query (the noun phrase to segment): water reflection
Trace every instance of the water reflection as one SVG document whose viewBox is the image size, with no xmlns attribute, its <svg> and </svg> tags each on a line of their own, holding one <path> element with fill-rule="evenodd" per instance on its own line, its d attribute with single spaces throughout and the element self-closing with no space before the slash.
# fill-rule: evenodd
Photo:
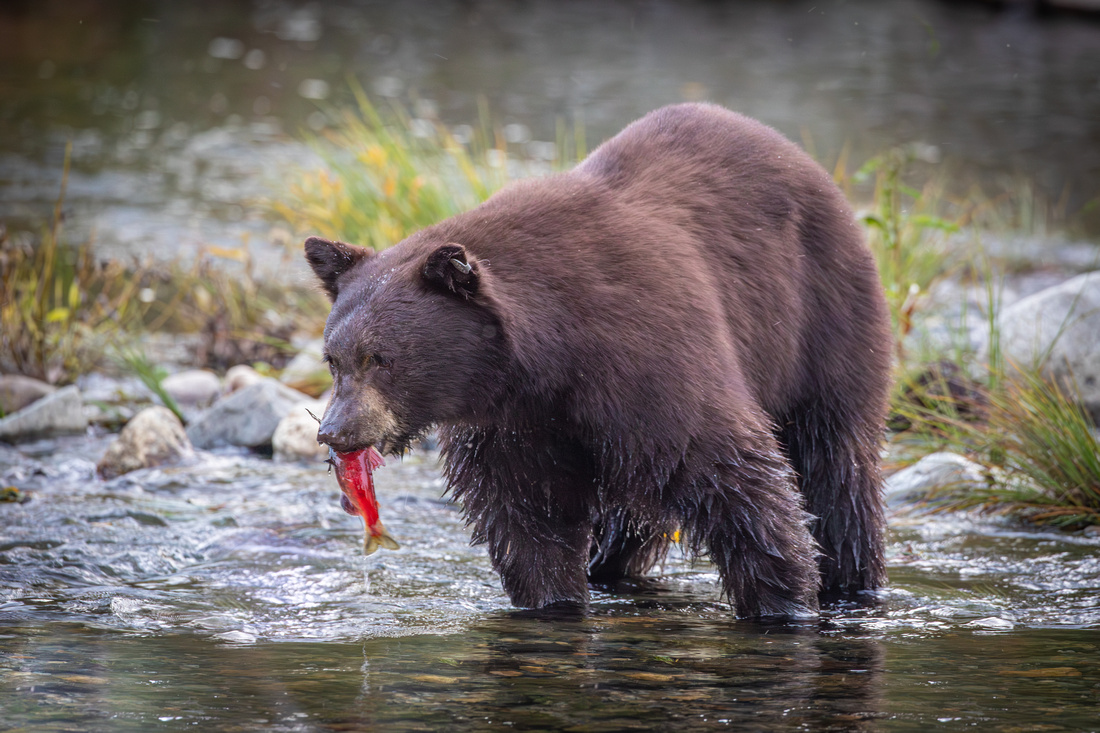
<svg viewBox="0 0 1100 733">
<path fill-rule="evenodd" d="M 1066 631 L 988 636 L 977 632 L 929 636 L 916 643 L 901 636 L 833 635 L 807 627 L 765 627 L 749 624 L 619 610 L 612 614 L 552 622 L 498 611 L 456 634 L 373 639 L 360 644 L 334 643 L 226 644 L 186 635 L 124 637 L 61 626 L 47 635 L 26 630 L 4 635 L 0 677 L 7 724 L 135 731 L 153 726 L 258 727 L 274 730 L 371 730 L 382 726 L 399 730 L 460 730 L 505 727 L 525 730 L 748 729 L 956 729 L 1012 725 L 1022 729 L 1091 729 L 1095 720 L 1095 691 L 1100 682 L 1095 640 Z"/>
</svg>

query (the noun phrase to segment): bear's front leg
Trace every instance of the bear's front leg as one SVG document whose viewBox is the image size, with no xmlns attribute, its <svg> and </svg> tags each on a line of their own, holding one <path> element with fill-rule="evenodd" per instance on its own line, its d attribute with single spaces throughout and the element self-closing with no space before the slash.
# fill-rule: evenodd
<svg viewBox="0 0 1100 733">
<path fill-rule="evenodd" d="M 699 554 L 706 552 L 719 571 L 725 593 L 739 617 L 784 616 L 801 616 L 816 613 L 819 581 L 816 545 L 808 528 L 809 516 L 804 510 L 790 471 L 776 447 L 768 446 L 770 435 L 757 450 L 740 448 L 721 457 L 698 455 L 686 458 L 680 485 L 683 528 L 693 551 Z"/>
<path fill-rule="evenodd" d="M 514 605 L 525 608 L 541 608 L 557 603 L 588 604 L 587 570 L 593 533 L 591 506 L 596 492 L 592 469 L 583 450 L 560 436 L 547 435 L 544 431 L 505 431 L 494 428 L 442 430 L 440 435 L 448 478 L 455 497 L 461 500 L 468 524 L 473 525 L 473 543 L 486 543 L 493 566 Z"/>
<path fill-rule="evenodd" d="M 587 571 L 589 549 L 592 541 L 592 525 L 578 517 L 568 518 L 559 514 L 541 515 L 523 512 L 503 512 L 476 528 L 475 537 L 485 536 L 493 567 L 500 574 L 503 587 L 515 606 L 523 608 L 541 608 L 558 603 L 588 604 Z"/>
</svg>

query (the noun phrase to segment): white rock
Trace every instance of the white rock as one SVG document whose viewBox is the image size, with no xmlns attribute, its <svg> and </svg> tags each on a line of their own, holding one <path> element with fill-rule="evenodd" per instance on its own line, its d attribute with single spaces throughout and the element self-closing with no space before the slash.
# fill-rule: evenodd
<svg viewBox="0 0 1100 733">
<path fill-rule="evenodd" d="M 318 339 L 307 344 L 302 350 L 298 352 L 284 368 L 280 376 L 280 382 L 297 389 L 315 394 L 331 382 L 329 369 L 322 361 L 323 339 Z"/>
<path fill-rule="evenodd" d="M 317 438 L 319 423 L 309 414 L 308 410 L 320 418 L 325 408 L 325 403 L 317 401 L 311 404 L 297 406 L 285 417 L 280 421 L 272 437 L 272 445 L 275 459 L 284 461 L 323 460 L 328 456 L 328 447 L 317 443 Z"/>
<path fill-rule="evenodd" d="M 962 456 L 948 452 L 938 452 L 926 456 L 916 463 L 889 476 L 885 481 L 884 494 L 887 507 L 896 508 L 925 499 L 932 490 L 949 486 L 956 487 L 982 487 L 986 485 L 985 471 L 982 466 Z"/>
<path fill-rule="evenodd" d="M 315 402 L 311 397 L 288 387 L 271 378 L 265 378 L 260 381 L 224 397 L 196 418 L 188 427 L 187 434 L 195 447 L 205 449 L 223 445 L 232 445 L 257 448 L 269 445 L 278 423 L 297 405 Z"/>
<path fill-rule="evenodd" d="M 971 621 L 963 625 L 963 627 L 988 629 L 993 630 L 1010 630 L 1014 628 L 1014 623 L 1010 620 L 999 617 L 987 617 Z"/>
<path fill-rule="evenodd" d="M 1019 300 L 1002 311 L 997 319 L 1001 348 L 1007 366 L 1041 367 L 1044 375 L 1079 392 L 1083 403 L 1096 420 L 1100 420 L 1100 270 L 1079 276 Z M 989 359 L 984 352 L 980 357 Z"/>
<path fill-rule="evenodd" d="M 0 378 L 0 414 L 8 415 L 18 411 L 56 390 L 56 388 L 43 381 L 18 374 L 2 374 Z"/>
<path fill-rule="evenodd" d="M 228 395 L 262 381 L 264 377 L 251 367 L 246 365 L 237 365 L 230 368 L 226 373 L 224 383 L 224 394 Z"/>
<path fill-rule="evenodd" d="M 127 423 L 116 439 L 109 447 L 97 466 L 97 472 L 107 479 L 135 470 L 159 465 L 192 453 L 192 447 L 182 424 L 173 412 L 163 406 L 153 406 L 143 410 Z"/>
<path fill-rule="evenodd" d="M 11 442 L 33 439 L 61 434 L 83 432 L 88 425 L 83 408 L 83 401 L 79 389 L 73 384 L 53 392 L 22 409 L 0 420 L 0 440 Z"/>
<path fill-rule="evenodd" d="M 161 385 L 166 392 L 180 405 L 199 407 L 204 407 L 212 404 L 217 397 L 221 389 L 221 382 L 217 375 L 207 370 L 189 370 L 170 375 L 162 380 Z"/>
</svg>

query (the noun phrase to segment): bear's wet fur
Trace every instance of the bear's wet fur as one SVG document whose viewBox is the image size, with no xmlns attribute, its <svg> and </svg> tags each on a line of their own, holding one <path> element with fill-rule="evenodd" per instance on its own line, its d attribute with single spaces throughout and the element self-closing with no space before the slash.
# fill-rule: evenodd
<svg viewBox="0 0 1100 733">
<path fill-rule="evenodd" d="M 738 616 L 801 615 L 815 611 L 819 598 L 878 588 L 885 580 L 879 467 L 891 358 L 888 317 L 875 266 L 848 204 L 826 172 L 798 147 L 767 126 L 712 104 L 663 107 L 628 126 L 568 173 L 513 183 L 474 209 L 426 229 L 379 253 L 313 237 L 306 242 L 306 256 L 334 302 L 326 327 L 326 355 L 334 367 L 334 392 L 318 436 L 341 451 L 376 444 L 385 452 L 400 453 L 424 430 L 438 425 L 446 477 L 515 606 L 527 607 L 588 602 L 588 583 L 642 575 L 663 558 L 677 529 L 691 552 L 709 554 Z"/>
</svg>

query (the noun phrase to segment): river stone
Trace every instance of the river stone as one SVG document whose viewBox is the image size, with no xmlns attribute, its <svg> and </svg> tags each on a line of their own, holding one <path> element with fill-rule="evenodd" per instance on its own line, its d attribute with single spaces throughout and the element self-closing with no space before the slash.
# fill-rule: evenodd
<svg viewBox="0 0 1100 733">
<path fill-rule="evenodd" d="M 194 447 L 206 449 L 222 445 L 232 445 L 253 448 L 262 448 L 271 444 L 273 434 L 280 421 L 295 407 L 304 403 L 314 403 L 312 398 L 270 378 L 264 379 L 222 398 L 195 419 L 188 427 L 187 433 Z"/>
<path fill-rule="evenodd" d="M 265 378 L 252 367 L 243 364 L 233 366 L 227 370 L 224 382 L 224 395 L 228 395 L 260 382 Z"/>
<path fill-rule="evenodd" d="M 0 415 L 9 415 L 18 411 L 56 390 L 56 388 L 43 381 L 17 374 L 2 374 L 0 378 Z"/>
<path fill-rule="evenodd" d="M 326 364 L 322 361 L 323 339 L 318 339 L 307 344 L 302 350 L 298 352 L 284 368 L 280 376 L 280 381 L 296 389 L 313 394 L 318 394 L 331 384 L 331 374 Z"/>
<path fill-rule="evenodd" d="M 997 320 L 1000 336 L 1000 342 L 1006 365 L 1025 367 L 1041 366 L 1043 375 L 1067 386 L 1070 393 L 1079 393 L 1083 404 L 1096 421 L 1100 421 L 1100 271 L 1084 274 L 1020 300 L 1003 310 Z"/>
<path fill-rule="evenodd" d="M 272 446 L 275 459 L 285 461 L 301 461 L 324 460 L 328 455 L 328 447 L 317 442 L 317 437 L 319 424 L 309 413 L 306 408 L 318 417 L 323 413 L 325 406 L 324 402 L 317 401 L 312 404 L 297 406 L 285 417 L 280 421 L 272 437 Z"/>
<path fill-rule="evenodd" d="M 927 498 L 933 490 L 949 486 L 956 487 L 973 487 L 978 488 L 986 486 L 985 470 L 982 466 L 960 455 L 948 452 L 936 452 L 924 457 L 915 464 L 893 474 L 885 480 L 884 495 L 887 506 L 892 509 L 899 509 Z"/>
<path fill-rule="evenodd" d="M 217 375 L 210 371 L 197 369 L 176 373 L 164 378 L 161 383 L 162 388 L 180 405 L 199 407 L 206 407 L 215 401 L 221 389 L 221 382 Z"/>
<path fill-rule="evenodd" d="M 97 465 L 97 472 L 106 480 L 134 470 L 156 466 L 188 454 L 192 452 L 192 446 L 180 420 L 168 408 L 161 406 L 152 406 L 141 411 L 125 425 L 116 440 L 109 445 L 105 454 Z"/>
<path fill-rule="evenodd" d="M 11 442 L 34 439 L 69 433 L 79 433 L 84 431 L 88 424 L 83 407 L 83 400 L 79 390 L 74 384 L 57 390 L 16 412 L 0 420 L 0 440 Z"/>
</svg>

